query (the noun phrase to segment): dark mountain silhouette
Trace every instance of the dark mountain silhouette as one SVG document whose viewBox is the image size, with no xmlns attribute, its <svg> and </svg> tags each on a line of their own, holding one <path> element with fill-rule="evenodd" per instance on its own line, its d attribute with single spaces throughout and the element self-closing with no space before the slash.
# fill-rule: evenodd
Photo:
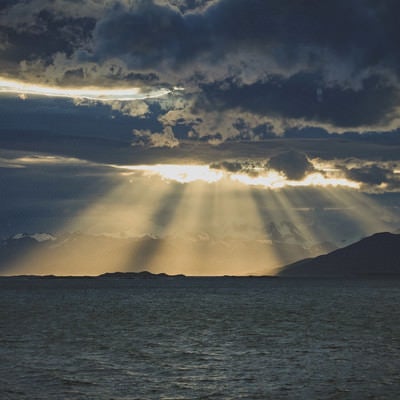
<svg viewBox="0 0 400 400">
<path fill-rule="evenodd" d="M 305 259 L 288 265 L 282 268 L 279 273 L 280 276 L 313 277 L 327 277 L 325 276 L 341 277 L 394 276 L 396 275 L 400 277 L 400 234 L 396 234 L 385 232 L 375 234 L 348 246 L 334 251 L 325 255 L 310 259 Z"/>
<path fill-rule="evenodd" d="M 112 279 L 146 279 L 169 278 L 182 278 L 186 276 L 182 274 L 174 275 L 172 275 L 161 273 L 156 274 L 146 271 L 143 271 L 139 272 L 123 272 L 105 273 L 98 276 L 96 277 L 98 278 L 107 279 L 111 278 Z"/>
</svg>

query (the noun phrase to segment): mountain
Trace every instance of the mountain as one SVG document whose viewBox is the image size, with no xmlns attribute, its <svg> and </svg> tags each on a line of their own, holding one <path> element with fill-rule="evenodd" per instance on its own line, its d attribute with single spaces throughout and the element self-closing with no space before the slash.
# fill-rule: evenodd
<svg viewBox="0 0 400 400">
<path fill-rule="evenodd" d="M 183 278 L 186 276 L 182 274 L 173 275 L 169 275 L 164 273 L 154 274 L 147 271 L 142 271 L 140 272 L 123 272 L 105 273 L 98 276 L 97 277 L 97 278 L 106 279 L 147 279 L 168 278 Z"/>
<path fill-rule="evenodd" d="M 18 234 L 0 243 L 0 275 L 23 275 L 27 274 L 46 275 L 97 275 L 109 272 L 134 272 L 146 270 L 152 273 L 158 273 L 194 275 L 271 275 L 281 266 L 302 258 L 315 256 L 324 252 L 322 248 L 308 249 L 294 243 L 274 242 L 270 240 L 257 240 L 230 238 L 219 239 L 206 237 L 197 238 L 168 237 L 160 238 L 149 236 L 130 238 L 121 238 L 106 236 L 98 236 L 79 233 L 62 234 L 56 238 L 51 235 L 41 234 Z"/>
<path fill-rule="evenodd" d="M 372 235 L 346 247 L 333 251 L 333 252 L 310 259 L 305 259 L 286 266 L 281 269 L 279 273 L 280 276 L 312 277 L 351 277 L 374 276 L 400 276 L 400 234 L 396 234 L 385 232 Z"/>
<path fill-rule="evenodd" d="M 41 232 L 39 233 L 30 234 L 26 233 L 20 233 L 16 234 L 9 239 L 14 240 L 18 240 L 26 238 L 30 238 L 33 239 L 38 242 L 42 242 L 50 240 L 53 241 L 57 239 L 51 234 Z"/>
</svg>

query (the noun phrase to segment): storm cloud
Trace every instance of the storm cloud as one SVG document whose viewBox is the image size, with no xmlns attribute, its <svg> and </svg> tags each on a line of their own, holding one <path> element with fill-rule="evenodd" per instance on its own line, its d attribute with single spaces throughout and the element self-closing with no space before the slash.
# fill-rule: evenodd
<svg viewBox="0 0 400 400">
<path fill-rule="evenodd" d="M 398 126 L 400 95 L 399 87 L 400 61 L 398 42 L 400 31 L 396 16 L 400 10 L 398 2 L 387 0 L 377 2 L 353 0 L 348 1 L 246 0 L 142 0 L 106 1 L 101 4 L 94 1 L 39 0 L 23 1 L 14 0 L 2 3 L 0 18 L 0 35 L 3 41 L 0 50 L 2 74 L 6 77 L 56 85 L 91 85 L 184 88 L 180 96 L 173 95 L 161 114 L 149 113 L 146 107 L 142 108 L 146 118 L 162 121 L 164 128 L 187 124 L 194 138 L 219 135 L 222 140 L 236 137 L 259 141 L 258 126 L 269 126 L 272 132 L 281 133 L 292 127 L 322 127 L 330 132 L 392 130 Z"/>
<path fill-rule="evenodd" d="M 295 180 L 299 180 L 305 177 L 306 174 L 312 172 L 314 169 L 313 165 L 308 159 L 305 154 L 299 152 L 293 151 L 283 152 L 275 156 L 270 158 L 267 164 L 267 167 L 271 168 L 283 173 L 288 179 Z"/>
<path fill-rule="evenodd" d="M 356 167 L 344 168 L 347 178 L 361 183 L 362 185 L 361 189 L 368 192 L 374 192 L 387 191 L 396 192 L 400 191 L 400 174 L 396 170 L 396 164 L 390 163 L 367 163 L 364 165 L 360 165 Z"/>
<path fill-rule="evenodd" d="M 390 122 L 390 115 L 396 112 L 400 97 L 400 92 L 380 76 L 371 76 L 364 80 L 360 89 L 344 88 L 337 84 L 322 89 L 323 83 L 322 79 L 319 75 L 299 73 L 287 79 L 277 76 L 273 76 L 266 80 L 247 85 L 240 84 L 230 81 L 226 81 L 203 86 L 207 102 L 204 104 L 204 108 L 233 109 L 244 110 L 260 115 L 267 115 L 278 118 L 303 119 L 310 123 L 340 127 L 353 128 L 364 126 L 376 126 Z"/>
<path fill-rule="evenodd" d="M 290 151 L 278 152 L 270 157 L 268 160 L 227 160 L 211 163 L 210 167 L 216 169 L 224 170 L 230 173 L 236 173 L 245 174 L 251 176 L 257 176 L 273 170 L 283 174 L 288 180 L 300 180 L 310 173 L 315 172 L 315 169 L 312 163 L 304 153 L 293 150 Z"/>
<path fill-rule="evenodd" d="M 0 6 L 0 186 L 0 238 L 20 232 L 74 232 L 136 236 L 148 235 L 195 238 L 214 246 L 216 238 L 239 237 L 254 241 L 287 241 L 309 247 L 324 239 L 339 244 L 377 230 L 398 229 L 400 196 L 400 45 L 399 3 L 391 0 L 64 0 L 2 0 Z"/>
</svg>

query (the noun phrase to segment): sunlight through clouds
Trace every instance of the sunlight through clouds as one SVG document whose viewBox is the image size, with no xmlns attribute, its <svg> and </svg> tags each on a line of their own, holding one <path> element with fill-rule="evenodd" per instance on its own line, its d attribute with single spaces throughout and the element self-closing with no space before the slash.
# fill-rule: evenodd
<svg viewBox="0 0 400 400">
<path fill-rule="evenodd" d="M 199 181 L 210 183 L 214 183 L 220 181 L 223 177 L 223 173 L 219 171 L 213 170 L 208 166 L 202 165 L 183 165 L 161 164 L 154 165 L 147 165 L 129 166 L 125 165 L 113 167 L 133 171 L 139 171 L 151 175 L 157 175 L 166 180 L 173 181 L 180 183 L 189 183 Z"/>
<path fill-rule="evenodd" d="M 223 275 L 274 274 L 282 266 L 300 259 L 321 254 L 340 244 L 340 233 L 337 228 L 343 218 L 355 228 L 350 231 L 356 235 L 366 235 L 379 230 L 388 230 L 396 216 L 391 215 L 365 194 L 354 189 L 351 181 L 325 177 L 321 174 L 311 173 L 302 180 L 292 182 L 276 171 L 268 171 L 258 176 L 238 174 L 204 165 L 187 165 L 167 164 L 115 166 L 102 164 L 101 168 L 108 167 L 112 184 L 104 193 L 86 204 L 55 233 L 59 239 L 51 244 L 45 251 L 39 248 L 15 261 L 5 273 L 16 274 L 33 274 L 96 275 L 107 272 L 147 270 L 154 273 L 197 275 Z M 29 154 L 12 159 L 19 165 L 52 168 L 54 164 L 77 165 L 87 169 L 91 164 L 71 158 Z M 325 217 L 331 208 L 336 210 L 330 218 Z M 238 175 L 248 179 L 236 179 Z"/>
<path fill-rule="evenodd" d="M 324 188 L 323 195 L 332 200 L 334 204 L 342 208 L 343 212 L 347 215 L 348 219 L 353 222 L 354 226 L 358 226 L 361 231 L 368 235 L 377 232 L 386 231 L 390 231 L 391 227 L 389 223 L 385 222 L 385 216 L 389 212 L 375 202 L 365 194 L 351 190 L 342 189 Z"/>
<path fill-rule="evenodd" d="M 254 177 L 243 174 L 233 174 L 229 177 L 235 181 L 252 186 L 259 186 L 272 189 L 280 189 L 286 187 L 305 187 L 309 186 L 326 187 L 331 186 L 336 187 L 340 186 L 358 189 L 360 185 L 356 182 L 351 181 L 344 178 L 328 178 L 319 173 L 308 174 L 303 180 L 298 181 L 286 179 L 282 174 L 273 171 L 266 174 Z"/>
<path fill-rule="evenodd" d="M 13 252 L 13 268 L 20 273 L 89 275 L 107 272 L 147 270 L 157 272 L 209 275 L 269 273 L 281 265 L 322 254 L 378 231 L 399 232 L 400 178 L 400 85 L 396 36 L 398 7 L 354 0 L 318 6 L 313 2 L 242 0 L 3 0 L 0 4 L 0 165 L 1 179 L 0 250 L 0 273 L 11 264 L 8 252 Z M 56 240 L 38 245 L 31 240 L 38 233 L 53 234 Z M 332 35 L 336 27 L 344 25 L 340 35 Z M 364 26 L 370 27 L 371 34 L 366 36 Z"/>
<path fill-rule="evenodd" d="M 103 88 L 97 87 L 75 88 L 48 86 L 28 83 L 0 78 L 0 93 L 17 95 L 24 100 L 30 95 L 34 96 L 57 97 L 63 98 L 92 100 L 101 102 L 122 101 L 131 101 L 162 97 L 171 93 L 173 90 L 164 88 L 156 89 L 152 89 L 147 91 L 140 88 Z"/>
<path fill-rule="evenodd" d="M 173 181 L 181 183 L 189 183 L 199 181 L 210 183 L 214 183 L 226 179 L 248 186 L 258 186 L 270 189 L 280 189 L 286 187 L 306 187 L 310 186 L 321 187 L 345 187 L 357 189 L 361 186 L 359 183 L 343 178 L 338 178 L 326 177 L 320 173 L 311 173 L 301 180 L 292 180 L 288 179 L 282 174 L 273 170 L 258 173 L 256 177 L 245 173 L 232 173 L 227 171 L 211 168 L 206 165 L 186 165 L 158 164 L 156 165 L 139 165 L 135 166 L 123 165 L 113 165 L 114 168 L 143 172 L 150 175 L 158 175 L 168 181 Z"/>
</svg>

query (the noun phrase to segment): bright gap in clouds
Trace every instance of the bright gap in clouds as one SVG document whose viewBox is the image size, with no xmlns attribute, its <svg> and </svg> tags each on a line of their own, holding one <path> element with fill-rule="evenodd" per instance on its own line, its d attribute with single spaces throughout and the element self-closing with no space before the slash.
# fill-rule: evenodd
<svg viewBox="0 0 400 400">
<path fill-rule="evenodd" d="M 109 88 L 92 87 L 78 88 L 67 88 L 51 86 L 31 84 L 28 83 L 0 78 L 0 93 L 9 94 L 14 94 L 24 98 L 29 95 L 51 97 L 57 97 L 75 99 L 83 99 L 106 102 L 109 101 L 131 101 L 162 97 L 172 92 L 173 90 L 165 88 L 146 90 L 139 88 L 117 88 L 113 89 Z"/>
<path fill-rule="evenodd" d="M 134 166 L 126 165 L 118 166 L 114 165 L 113 167 L 131 171 L 135 171 L 142 172 L 149 176 L 156 175 L 167 181 L 172 181 L 180 183 L 189 183 L 199 181 L 210 183 L 215 183 L 224 179 L 240 183 L 249 186 L 257 186 L 272 189 L 279 189 L 287 187 L 342 187 L 356 189 L 360 189 L 360 184 L 342 177 L 333 177 L 325 176 L 321 173 L 312 173 L 308 175 L 303 179 L 298 181 L 287 179 L 284 175 L 272 170 L 261 172 L 256 176 L 251 176 L 245 173 L 233 173 L 223 170 L 215 169 L 211 168 L 207 165 L 186 165 L 164 164 L 158 164 L 154 165 L 140 165 Z"/>
<path fill-rule="evenodd" d="M 71 237 L 56 234 L 60 241 L 51 244 L 51 251 L 37 250 L 18 260 L 5 272 L 10 275 L 17 274 L 96 275 L 107 272 L 148 270 L 155 273 L 165 272 L 171 274 L 182 273 L 188 275 L 221 275 L 274 274 L 279 267 L 309 255 L 302 247 L 309 249 L 321 243 L 321 252 L 324 252 L 325 241 L 334 243 L 341 239 L 334 225 L 324 222 L 333 220 L 320 215 L 315 208 L 315 196 L 323 208 L 333 206 L 338 207 L 336 218 L 344 214 L 350 225 L 359 227 L 361 233 L 369 234 L 378 230 L 389 230 L 382 218 L 384 210 L 363 194 L 348 188 L 326 188 L 308 189 L 286 188 L 279 190 L 265 190 L 226 179 L 212 185 L 202 181 L 181 184 L 176 181 L 165 181 L 158 175 L 134 175 L 124 177 L 102 197 L 90 202 L 64 226 L 59 228 L 61 232 L 81 232 L 101 236 L 87 237 L 78 233 Z M 307 212 L 300 209 L 299 205 L 311 207 Z"/>
<path fill-rule="evenodd" d="M 144 172 L 146 176 L 156 175 L 167 181 L 174 181 L 180 183 L 190 183 L 198 181 L 209 183 L 214 183 L 220 181 L 224 176 L 224 172 L 212 169 L 208 166 L 204 165 L 185 165 L 163 164 L 158 164 L 154 165 L 145 165 L 131 166 L 127 165 L 123 166 L 116 166 L 114 167 L 132 171 Z"/>
</svg>

